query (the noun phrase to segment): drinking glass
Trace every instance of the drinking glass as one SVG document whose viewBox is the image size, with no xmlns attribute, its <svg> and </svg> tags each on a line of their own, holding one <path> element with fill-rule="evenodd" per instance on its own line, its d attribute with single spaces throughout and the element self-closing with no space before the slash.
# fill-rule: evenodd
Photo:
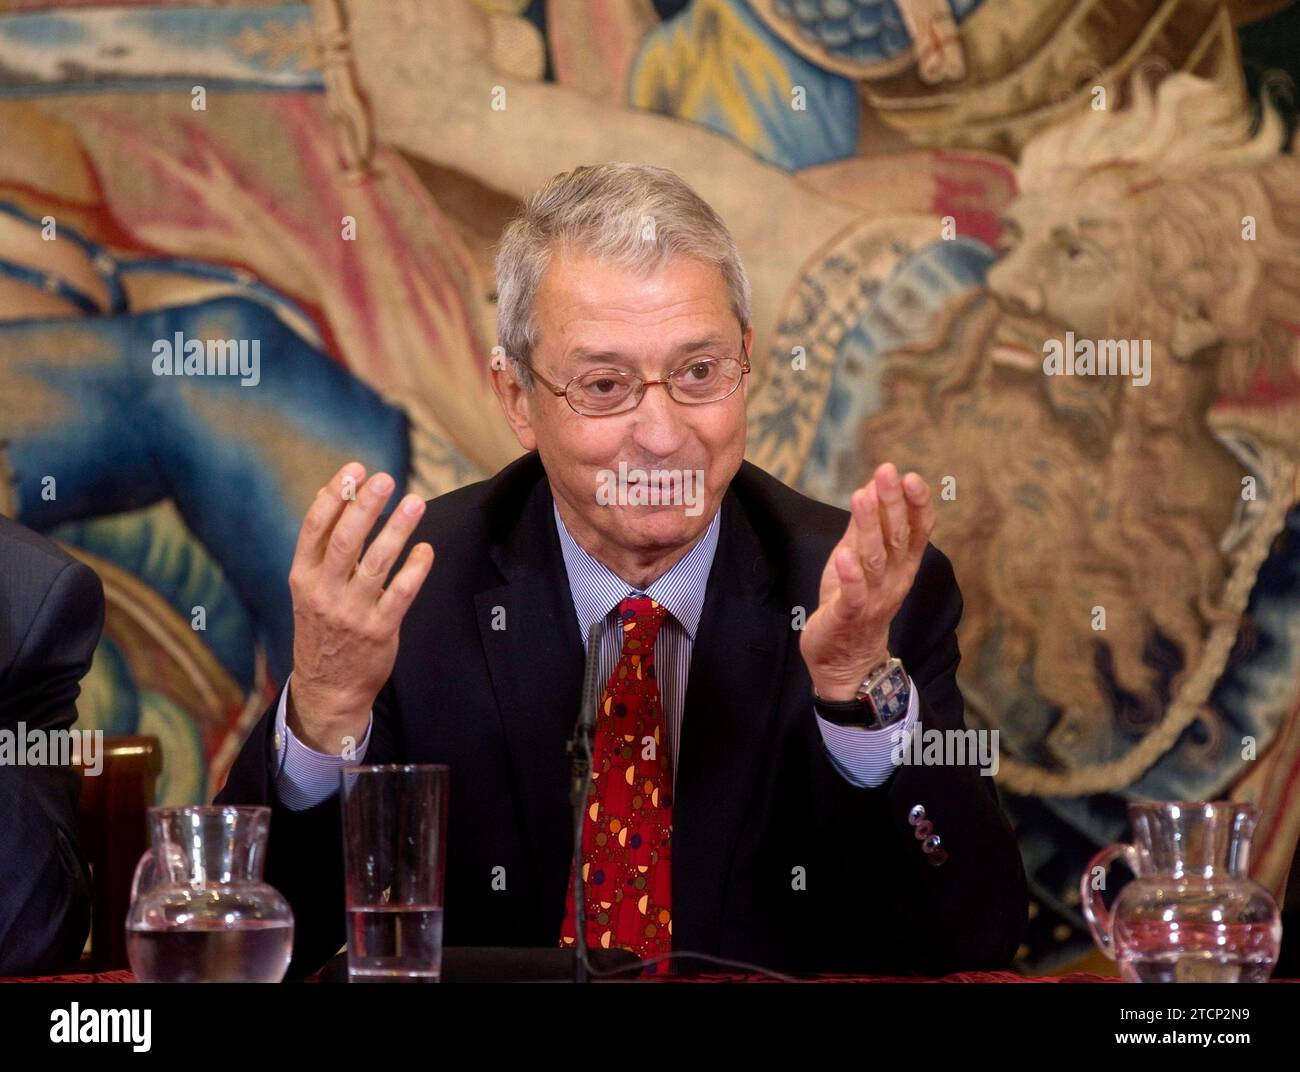
<svg viewBox="0 0 1300 1072">
<path fill-rule="evenodd" d="M 342 806 L 345 870 L 345 898 L 348 921 L 348 981 L 438 982 L 441 966 L 446 827 L 449 792 L 449 767 L 436 764 L 346 766 L 342 772 Z"/>
</svg>

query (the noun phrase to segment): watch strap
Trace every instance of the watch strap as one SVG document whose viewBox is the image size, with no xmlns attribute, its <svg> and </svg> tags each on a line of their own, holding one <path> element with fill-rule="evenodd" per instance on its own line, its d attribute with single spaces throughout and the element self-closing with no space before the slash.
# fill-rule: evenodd
<svg viewBox="0 0 1300 1072">
<path fill-rule="evenodd" d="M 814 691 L 813 703 L 816 713 L 833 724 L 843 726 L 855 726 L 871 729 L 881 728 L 871 705 L 864 700 L 830 701 L 820 699 Z"/>
</svg>

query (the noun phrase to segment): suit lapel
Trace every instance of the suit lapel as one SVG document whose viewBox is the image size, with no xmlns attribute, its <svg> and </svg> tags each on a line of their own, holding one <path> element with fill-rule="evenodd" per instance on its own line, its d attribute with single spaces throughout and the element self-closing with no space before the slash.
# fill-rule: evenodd
<svg viewBox="0 0 1300 1072">
<path fill-rule="evenodd" d="M 538 462 L 539 478 L 521 507 L 502 511 L 504 527 L 489 552 L 507 582 L 476 594 L 477 619 L 517 793 L 519 827 L 540 891 L 559 894 L 567 883 L 572 824 L 569 802 L 569 761 L 564 748 L 573 728 L 581 698 L 583 647 L 552 512 L 549 486 Z"/>
<path fill-rule="evenodd" d="M 719 541 L 692 654 L 673 803 L 673 853 L 674 947 L 682 949 L 717 949 L 719 944 L 724 886 L 736 840 L 773 730 L 790 633 L 790 610 L 776 605 L 771 564 L 733 487 L 725 496 Z"/>
</svg>

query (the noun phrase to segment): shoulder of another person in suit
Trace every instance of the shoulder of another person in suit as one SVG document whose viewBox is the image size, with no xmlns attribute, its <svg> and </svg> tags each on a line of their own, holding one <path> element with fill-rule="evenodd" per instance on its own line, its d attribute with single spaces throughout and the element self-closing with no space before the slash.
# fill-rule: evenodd
<svg viewBox="0 0 1300 1072">
<path fill-rule="evenodd" d="M 101 616 L 105 600 L 102 580 L 93 568 L 77 559 L 70 557 L 55 579 L 55 586 L 50 595 L 67 608 L 66 612 L 87 615 L 98 612 Z"/>
<path fill-rule="evenodd" d="M 48 537 L 33 530 L 13 519 L 0 515 L 0 560 L 9 571 L 21 570 L 28 579 L 55 578 L 68 564 L 79 561 Z"/>
<path fill-rule="evenodd" d="M 103 586 L 98 574 L 88 565 L 63 549 L 51 539 L 11 519 L 0 516 L 0 567 L 12 577 L 23 580 L 19 591 L 29 594 L 20 606 L 13 608 L 14 612 L 34 618 L 48 602 L 52 596 L 58 604 L 69 604 L 71 608 L 83 613 L 103 604 Z"/>
<path fill-rule="evenodd" d="M 57 666 L 74 671 L 78 681 L 89 668 L 103 626 L 105 611 L 104 589 L 97 572 L 47 538 L 5 518 L 0 528 L 0 569 L 8 578 L 0 597 L 0 650 L 0 673 L 0 708 L 8 696 L 16 695 L 36 681 L 49 679 Z"/>
</svg>

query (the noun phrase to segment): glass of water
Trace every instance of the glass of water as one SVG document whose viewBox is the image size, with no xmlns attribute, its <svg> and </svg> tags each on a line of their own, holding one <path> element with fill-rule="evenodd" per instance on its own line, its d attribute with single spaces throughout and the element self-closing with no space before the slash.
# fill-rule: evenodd
<svg viewBox="0 0 1300 1072">
<path fill-rule="evenodd" d="M 438 982 L 441 968 L 446 829 L 449 794 L 449 767 L 438 764 L 351 765 L 343 769 L 341 798 L 345 872 L 345 899 L 348 921 L 349 982 Z"/>
</svg>

